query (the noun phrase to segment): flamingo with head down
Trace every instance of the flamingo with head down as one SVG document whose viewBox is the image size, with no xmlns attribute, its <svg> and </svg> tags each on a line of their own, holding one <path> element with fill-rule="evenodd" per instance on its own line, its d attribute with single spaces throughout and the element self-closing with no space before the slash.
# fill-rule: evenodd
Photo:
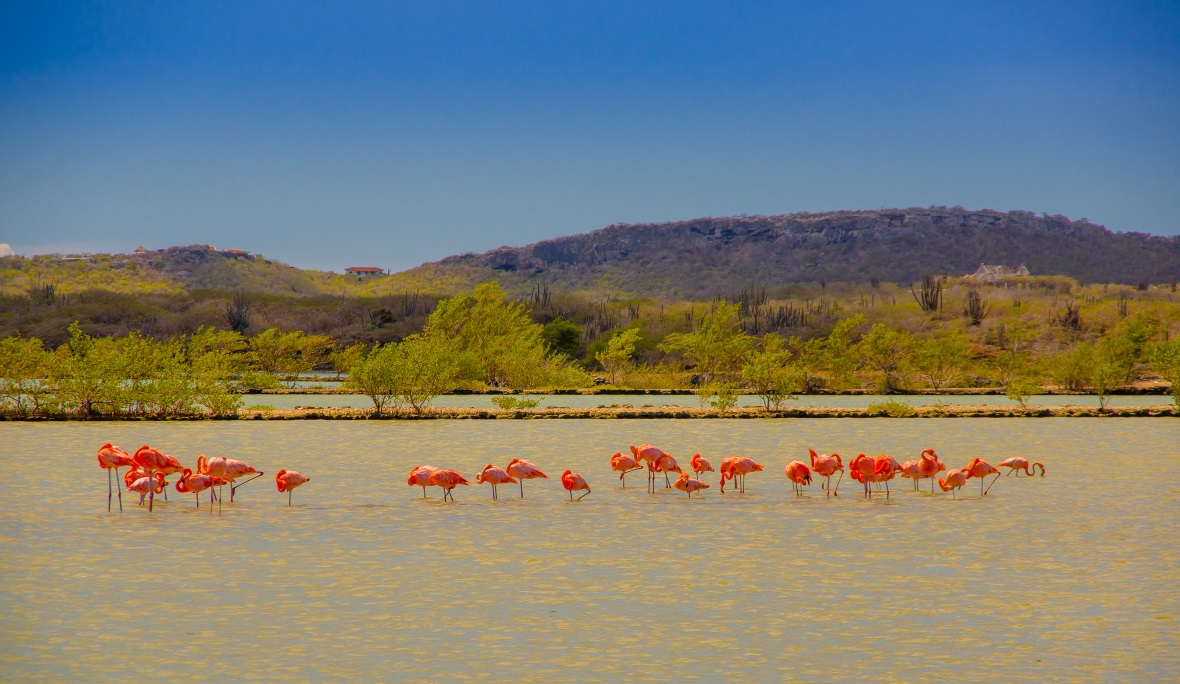
<svg viewBox="0 0 1180 684">
<path fill-rule="evenodd" d="M 194 493 L 196 500 L 196 507 L 199 508 L 199 496 L 200 492 L 210 489 L 214 484 L 214 479 L 208 475 L 194 474 L 190 468 L 184 468 L 181 472 L 180 478 L 176 483 L 175 487 L 178 492 L 185 493 Z M 210 512 L 212 512 L 212 491 L 210 494 Z"/>
<path fill-rule="evenodd" d="M 514 458 L 510 461 L 505 469 L 506 473 L 518 480 L 520 487 L 520 498 L 524 499 L 523 488 L 523 481 L 526 479 L 532 479 L 539 478 L 548 479 L 548 476 L 541 471 L 537 466 L 527 460 Z"/>
<path fill-rule="evenodd" d="M 948 469 L 945 479 L 939 477 L 938 483 L 943 492 L 948 491 L 952 491 L 953 498 L 957 498 L 956 493 L 958 489 L 965 485 L 968 477 L 966 471 L 959 469 Z"/>
<path fill-rule="evenodd" d="M 298 487 L 310 481 L 310 478 L 306 477 L 295 471 L 288 471 L 284 469 L 280 469 L 276 475 L 276 484 L 277 488 L 280 493 L 288 493 L 289 497 L 289 507 L 292 505 L 291 500 L 293 490 Z"/>
<path fill-rule="evenodd" d="M 1040 467 L 1040 476 L 1045 476 L 1045 469 L 1043 464 L 1039 462 L 1030 462 L 1026 459 L 1022 457 L 1016 456 L 1004 460 L 997 464 L 997 467 L 1004 467 L 1009 468 L 1008 476 L 1015 473 L 1018 478 L 1021 471 L 1030 477 L 1035 475 L 1037 467 Z"/>
<path fill-rule="evenodd" d="M 825 478 L 825 488 L 829 496 L 838 496 L 838 489 L 844 470 L 840 456 L 835 453 L 823 455 L 817 454 L 814 450 L 809 448 L 811 460 L 811 468 L 816 474 Z M 835 491 L 832 491 L 830 483 L 830 477 L 836 472 L 840 472 Z"/>
<path fill-rule="evenodd" d="M 671 488 L 671 483 L 669 480 L 667 473 L 672 472 L 682 473 L 683 471 L 673 456 L 667 453 L 663 454 L 648 464 L 648 468 L 651 474 L 649 478 L 649 490 L 654 494 L 655 484 L 654 474 L 661 472 L 665 473 L 666 484 L 666 488 Z"/>
<path fill-rule="evenodd" d="M 573 499 L 573 491 L 586 490 L 577 500 L 580 500 L 590 493 L 591 489 L 583 477 L 567 469 L 562 473 L 561 480 L 563 486 L 569 493 L 571 502 Z"/>
<path fill-rule="evenodd" d="M 690 467 L 698 480 L 703 472 L 715 472 L 709 461 L 705 459 L 698 453 L 692 456 L 690 460 Z"/>
<path fill-rule="evenodd" d="M 920 454 L 919 463 L 919 470 L 921 478 L 927 478 L 931 479 L 931 493 L 933 493 L 933 489 L 938 472 L 946 470 L 946 466 L 939 458 L 933 449 L 929 448 L 924 448 Z"/>
<path fill-rule="evenodd" d="M 663 450 L 649 443 L 645 443 L 639 446 L 631 445 L 630 449 L 639 464 L 648 463 L 648 491 L 654 491 L 655 485 L 654 486 L 655 471 L 650 467 L 655 461 L 665 454 Z"/>
<path fill-rule="evenodd" d="M 617 452 L 611 458 L 611 470 L 621 473 L 619 477 L 623 484 L 623 488 L 625 488 L 625 474 L 641 469 L 639 460 L 632 455 L 627 455 Z"/>
<path fill-rule="evenodd" d="M 162 492 L 166 486 L 165 478 L 162 473 L 156 472 L 153 476 L 141 475 L 132 481 L 127 482 L 127 488 L 129 492 L 134 492 L 140 494 L 140 505 L 142 506 L 145 496 L 150 496 L 154 497 L 154 494 Z M 125 476 L 125 480 L 130 480 L 131 471 Z M 135 471 L 137 475 L 142 471 Z"/>
<path fill-rule="evenodd" d="M 968 478 L 975 477 L 980 479 L 981 497 L 986 495 L 987 491 L 984 487 L 984 480 L 986 476 L 994 474 L 996 476 L 993 480 L 991 484 L 998 480 L 1000 473 L 998 469 L 980 458 L 976 457 L 963 469 L 967 474 Z M 989 484 L 987 489 L 991 489 Z"/>
<path fill-rule="evenodd" d="M 691 498 L 692 493 L 709 488 L 708 484 L 698 479 L 691 479 L 688 472 L 682 472 L 679 478 L 673 485 L 675 488 L 686 493 L 688 498 Z"/>
<path fill-rule="evenodd" d="M 793 488 L 797 496 L 803 496 L 803 491 L 802 486 L 811 484 L 812 475 L 811 471 L 806 464 L 799 461 L 792 461 L 786 465 L 785 471 L 786 475 L 791 481 Z"/>
<path fill-rule="evenodd" d="M 137 465 L 129 454 L 117 446 L 108 443 L 99 448 L 97 459 L 100 467 L 108 471 L 108 513 L 111 509 L 112 495 L 112 469 L 114 473 L 114 485 L 113 489 L 118 495 L 119 507 L 122 512 L 121 494 L 122 488 L 118 484 L 120 477 L 118 469 L 124 467 L 132 468 Z"/>
<path fill-rule="evenodd" d="M 139 467 L 143 469 L 147 477 L 154 477 L 155 473 L 166 468 L 170 465 L 166 456 L 159 451 L 149 446 L 145 445 L 140 447 L 132 458 Z M 149 488 L 148 492 L 149 502 L 149 511 L 152 511 L 154 507 L 154 496 L 156 492 L 155 488 Z"/>
<path fill-rule="evenodd" d="M 437 470 L 434 466 L 426 465 L 421 466 L 415 466 L 410 473 L 407 482 L 407 486 L 421 486 L 423 494 L 423 499 L 427 498 L 426 493 L 426 488 L 429 484 L 429 475 Z"/>
<path fill-rule="evenodd" d="M 509 475 L 503 470 L 491 464 L 487 464 L 483 470 L 477 474 L 475 479 L 477 483 L 489 483 L 492 487 L 492 496 L 493 500 L 498 500 L 497 486 L 501 484 L 514 484 L 519 482 Z"/>
<path fill-rule="evenodd" d="M 434 471 L 429 478 L 429 484 L 433 486 L 438 486 L 444 489 L 444 502 L 449 497 L 454 503 L 453 490 L 456 486 L 470 486 L 470 484 L 462 475 L 455 471 L 442 469 Z"/>
<path fill-rule="evenodd" d="M 724 494 L 724 485 L 727 479 L 735 479 L 738 493 L 745 494 L 745 476 L 752 472 L 760 472 L 764 470 L 764 466 L 747 457 L 734 457 L 723 462 L 720 469 L 721 479 L 721 485 L 720 489 Z"/>
</svg>

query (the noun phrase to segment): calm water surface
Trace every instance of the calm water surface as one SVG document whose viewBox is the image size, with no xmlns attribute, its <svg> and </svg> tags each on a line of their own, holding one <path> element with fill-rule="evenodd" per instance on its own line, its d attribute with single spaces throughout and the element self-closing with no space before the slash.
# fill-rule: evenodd
<svg viewBox="0 0 1180 684">
<path fill-rule="evenodd" d="M 1180 421 L 1165 419 L 822 419 L 757 421 L 508 421 L 0 424 L 0 680 L 440 680 L 583 681 L 668 680 L 753 681 L 864 679 L 900 681 L 1176 681 L 1180 676 L 1180 482 L 1177 478 Z M 1017 453 L 1047 462 L 1047 478 L 1003 478 L 985 499 L 969 486 L 960 500 L 895 487 L 889 500 L 862 501 L 847 477 L 836 500 L 815 488 L 796 500 L 782 472 L 786 461 L 805 455 L 807 445 L 844 454 L 888 452 L 904 459 L 931 445 L 955 468 L 976 455 L 995 462 Z M 95 451 L 106 440 L 130 448 L 150 442 L 191 465 L 199 453 L 233 455 L 268 471 L 293 468 L 312 478 L 288 507 L 269 477 L 245 486 L 219 516 L 175 492 L 152 515 L 125 496 L 125 512 L 106 513 L 105 473 L 96 466 Z M 711 490 L 689 502 L 673 490 L 647 495 L 638 477 L 624 491 L 606 464 L 609 453 L 649 440 L 685 460 L 696 450 L 713 459 L 740 453 L 766 464 L 743 496 Z M 526 497 L 492 502 L 486 485 L 460 489 L 453 505 L 405 486 L 406 471 L 420 462 L 454 468 L 471 477 L 488 461 L 503 465 L 513 456 L 531 458 L 555 479 L 525 484 Z M 584 475 L 595 489 L 585 501 L 569 503 L 556 478 L 566 466 Z"/>
</svg>

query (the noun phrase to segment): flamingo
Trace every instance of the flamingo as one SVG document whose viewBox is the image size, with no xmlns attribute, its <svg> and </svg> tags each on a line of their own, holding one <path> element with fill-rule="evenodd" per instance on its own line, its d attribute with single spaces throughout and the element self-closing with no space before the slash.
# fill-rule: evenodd
<svg viewBox="0 0 1180 684">
<path fill-rule="evenodd" d="M 654 460 L 649 462 L 648 467 L 650 474 L 649 478 L 650 490 L 654 494 L 655 486 L 655 473 L 662 472 L 665 474 L 666 484 L 666 488 L 671 488 L 671 483 L 668 478 L 667 473 L 672 472 L 682 473 L 683 471 L 673 456 L 664 452 L 663 454 Z"/>
<path fill-rule="evenodd" d="M 852 476 L 855 480 L 862 483 L 864 488 L 864 498 L 871 498 L 871 483 L 873 480 L 876 464 L 874 460 L 868 457 L 864 453 L 860 453 L 850 462 L 849 466 Z"/>
<path fill-rule="evenodd" d="M 919 466 L 921 477 L 931 479 L 931 493 L 933 493 L 934 482 L 937 477 L 937 473 L 946 469 L 945 465 L 931 448 L 926 448 L 920 453 Z"/>
<path fill-rule="evenodd" d="M 166 484 L 163 474 L 156 472 L 153 478 L 145 475 L 137 478 L 132 482 L 127 485 L 128 492 L 140 493 L 140 505 L 142 505 L 144 497 L 150 495 L 154 497 L 155 493 L 162 492 Z M 150 485 L 154 482 L 154 486 Z"/>
<path fill-rule="evenodd" d="M 611 458 L 611 470 L 621 472 L 619 478 L 623 483 L 623 488 L 625 488 L 625 474 L 641 469 L 639 462 L 635 457 L 616 452 Z"/>
<path fill-rule="evenodd" d="M 548 476 L 543 473 L 539 468 L 529 461 L 515 458 L 510 461 L 505 469 L 507 474 L 517 479 L 520 486 L 520 497 L 524 499 L 523 488 L 523 480 L 528 479 L 543 478 L 548 480 Z"/>
<path fill-rule="evenodd" d="M 454 501 L 452 489 L 458 485 L 470 486 L 470 483 L 461 475 L 457 472 L 452 470 L 436 470 L 430 474 L 428 481 L 430 485 L 442 487 L 444 491 L 444 501 L 449 497 L 453 503 Z"/>
<path fill-rule="evenodd" d="M 289 506 L 291 506 L 291 494 L 294 488 L 298 487 L 305 483 L 310 481 L 310 478 L 305 477 L 295 471 L 288 471 L 281 468 L 276 475 L 276 483 L 278 491 L 281 493 L 285 492 L 289 494 Z"/>
<path fill-rule="evenodd" d="M 811 467 L 814 472 L 819 475 L 825 477 L 826 490 L 829 496 L 838 496 L 838 487 L 843 475 L 844 468 L 838 454 L 821 455 L 809 448 L 811 460 Z M 836 486 L 836 491 L 831 491 L 830 479 L 831 475 L 838 471 L 841 473 Z"/>
<path fill-rule="evenodd" d="M 100 447 L 97 456 L 99 466 L 108 472 L 108 513 L 111 509 L 112 491 L 112 470 L 114 470 L 114 490 L 118 495 L 119 507 L 122 512 L 121 492 L 122 488 L 117 485 L 120 478 L 118 469 L 124 467 L 134 468 L 136 463 L 128 453 L 119 447 L 108 443 Z"/>
<path fill-rule="evenodd" d="M 170 455 L 164 454 L 164 458 L 166 463 L 165 467 L 160 470 L 167 477 L 182 472 L 183 468 L 179 461 L 174 457 Z M 163 493 L 164 493 L 165 501 L 167 501 L 167 487 L 165 487 Z"/>
<path fill-rule="evenodd" d="M 475 478 L 477 483 L 489 483 L 492 487 L 493 500 L 498 500 L 497 485 L 501 484 L 518 483 L 518 481 L 509 475 L 503 470 L 489 463 Z"/>
<path fill-rule="evenodd" d="M 224 481 L 226 478 L 226 468 L 228 460 L 225 457 L 217 456 L 207 460 L 203 454 L 198 456 L 197 465 L 198 472 Z M 222 494 L 221 490 L 222 486 L 220 483 L 217 497 L 219 512 L 221 508 Z"/>
<path fill-rule="evenodd" d="M 919 464 L 920 460 L 908 460 L 901 464 L 901 467 L 897 474 L 901 477 L 908 478 L 913 480 L 913 488 L 916 492 L 918 488 L 918 483 L 922 476 Z"/>
<path fill-rule="evenodd" d="M 175 486 L 177 491 L 183 493 L 194 493 L 196 500 L 196 507 L 199 508 L 199 493 L 212 487 L 214 483 L 214 479 L 208 475 L 194 474 L 190 468 L 184 468 L 181 472 L 180 477 Z M 210 499 L 210 512 L 212 512 L 212 493 Z"/>
<path fill-rule="evenodd" d="M 145 445 L 140 447 L 132 458 L 138 466 L 143 469 L 148 477 L 153 477 L 154 473 L 169 466 L 167 458 L 163 453 L 149 446 Z M 149 501 L 149 511 L 154 510 L 154 502 L 155 488 L 148 489 Z"/>
<path fill-rule="evenodd" d="M 984 480 L 986 476 L 994 474 L 996 476 L 993 480 L 991 484 L 994 484 L 1001 474 L 998 469 L 985 461 L 976 457 L 963 469 L 967 474 L 968 478 L 975 477 L 980 479 L 981 497 L 986 495 L 987 491 L 984 488 Z M 986 488 L 990 491 L 990 485 Z"/>
<path fill-rule="evenodd" d="M 739 493 L 745 494 L 745 477 L 748 473 L 764 471 L 764 467 L 747 457 L 734 457 L 727 466 L 724 460 L 721 467 L 721 489 L 723 494 L 724 484 L 727 479 L 736 479 L 736 484 Z"/>
<path fill-rule="evenodd" d="M 957 498 L 955 495 L 956 490 L 965 485 L 968 477 L 965 471 L 958 469 L 951 469 L 947 471 L 945 479 L 939 478 L 938 483 L 943 492 L 948 491 L 952 491 L 953 498 Z"/>
<path fill-rule="evenodd" d="M 711 486 L 698 479 L 691 479 L 688 472 L 682 472 L 679 478 L 673 485 L 675 488 L 686 493 L 688 498 L 691 498 L 691 494 L 700 490 L 707 489 Z"/>
<path fill-rule="evenodd" d="M 578 499 L 579 501 L 592 491 L 583 477 L 567 469 L 562 473 L 561 478 L 562 485 L 569 493 L 571 502 L 573 499 L 572 491 L 585 490 L 585 494 L 582 494 Z"/>
<path fill-rule="evenodd" d="M 812 477 L 811 471 L 806 464 L 799 461 L 792 461 L 786 465 L 785 471 L 786 475 L 792 482 L 793 488 L 797 496 L 802 496 L 803 493 L 802 488 L 805 484 L 810 485 Z"/>
<path fill-rule="evenodd" d="M 1042 463 L 1038 462 L 1030 463 L 1027 459 L 1017 456 L 1003 460 L 996 467 L 1005 467 L 1009 468 L 1008 476 L 1015 473 L 1018 478 L 1022 469 L 1028 477 L 1035 475 L 1036 469 L 1039 465 L 1041 477 L 1045 476 L 1045 469 Z"/>
<path fill-rule="evenodd" d="M 650 464 L 666 453 L 659 448 L 649 443 L 645 443 L 637 447 L 631 444 L 630 449 L 639 464 L 641 464 L 645 461 L 649 463 L 648 481 L 648 491 L 654 491 L 654 471 L 650 468 Z"/>
<path fill-rule="evenodd" d="M 439 469 L 435 467 L 428 465 L 423 466 L 416 466 L 411 470 L 407 482 L 408 486 L 421 486 L 423 493 L 423 499 L 427 498 L 426 493 L 426 488 L 429 484 L 429 475 Z"/>
<path fill-rule="evenodd" d="M 709 472 L 715 472 L 708 460 L 702 458 L 700 454 L 693 454 L 690 460 L 690 466 L 699 481 L 700 473 Z"/>
<path fill-rule="evenodd" d="M 894 478 L 896 474 L 901 468 L 901 464 L 897 462 L 894 458 L 888 455 L 882 454 L 874 459 L 874 468 L 872 482 L 884 482 L 888 500 L 890 494 L 889 489 L 888 482 Z"/>
</svg>

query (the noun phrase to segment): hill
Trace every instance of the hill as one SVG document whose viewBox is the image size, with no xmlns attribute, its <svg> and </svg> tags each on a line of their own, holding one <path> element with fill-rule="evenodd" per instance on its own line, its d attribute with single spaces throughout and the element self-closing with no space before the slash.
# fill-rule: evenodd
<svg viewBox="0 0 1180 684">
<path fill-rule="evenodd" d="M 1026 265 L 1033 275 L 1067 275 L 1082 282 L 1139 283 L 1171 283 L 1180 280 L 1180 238 L 1114 232 L 1083 220 L 1018 211 L 1005 213 L 940 207 L 725 218 L 705 218 L 670 223 L 617 224 L 589 233 L 548 240 L 518 248 L 504 247 L 481 254 L 458 255 L 389 276 L 381 284 L 392 292 L 427 287 L 436 291 L 454 291 L 496 279 L 512 292 L 539 282 L 557 290 L 612 291 L 637 296 L 702 299 L 733 291 L 736 284 L 752 283 L 769 287 L 796 282 L 912 282 L 927 274 L 963 275 L 974 272 L 980 264 Z"/>
</svg>

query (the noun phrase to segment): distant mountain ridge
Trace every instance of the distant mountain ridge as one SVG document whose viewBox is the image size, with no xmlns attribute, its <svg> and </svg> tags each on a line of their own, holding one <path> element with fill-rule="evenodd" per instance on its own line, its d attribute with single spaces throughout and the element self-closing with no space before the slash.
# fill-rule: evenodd
<svg viewBox="0 0 1180 684">
<path fill-rule="evenodd" d="M 390 285 L 444 281 L 460 288 L 495 279 L 510 287 L 538 281 L 557 289 L 610 290 L 637 295 L 691 298 L 710 297 L 749 283 L 773 286 L 795 282 L 884 280 L 907 283 L 935 273 L 962 275 L 974 272 L 980 264 L 1026 265 L 1033 275 L 1066 275 L 1084 282 L 1159 283 L 1180 281 L 1180 239 L 1132 232 L 1117 233 L 1085 221 L 1019 211 L 1007 212 L 939 207 L 700 219 L 665 223 L 615 224 L 592 232 L 542 241 L 522 247 L 503 247 L 481 254 L 469 253 L 426 264 L 390 277 Z"/>
</svg>

